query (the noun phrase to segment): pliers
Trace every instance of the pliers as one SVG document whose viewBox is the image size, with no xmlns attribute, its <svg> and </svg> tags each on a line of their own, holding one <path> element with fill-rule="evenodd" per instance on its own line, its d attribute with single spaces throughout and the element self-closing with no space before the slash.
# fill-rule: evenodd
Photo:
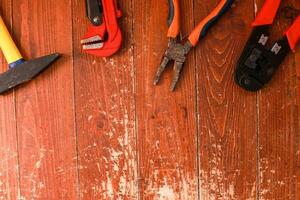
<svg viewBox="0 0 300 200">
<path fill-rule="evenodd" d="M 261 10 L 252 24 L 253 30 L 249 39 L 238 61 L 235 73 L 235 80 L 238 85 L 249 91 L 257 91 L 263 88 L 272 78 L 275 72 L 284 60 L 284 59 L 291 50 L 295 50 L 295 47 L 300 38 L 300 14 L 296 19 L 292 25 L 286 30 L 282 38 L 272 44 L 270 48 L 267 47 L 267 43 L 270 35 L 270 28 L 273 23 L 282 0 L 266 0 Z"/>
<path fill-rule="evenodd" d="M 118 51 L 121 46 L 122 42 L 122 34 L 120 28 L 118 24 L 118 19 L 122 16 L 122 12 L 118 7 L 116 0 L 86 0 L 86 9 L 88 18 L 92 25 L 89 27 L 88 32 L 81 41 L 82 47 L 84 51 L 90 54 L 102 57 L 107 57 L 112 55 Z"/>
<path fill-rule="evenodd" d="M 199 40 L 205 36 L 209 28 L 217 22 L 221 17 L 231 6 L 234 0 L 222 0 L 212 12 L 198 24 L 188 37 L 186 43 L 179 39 L 180 29 L 180 11 L 179 0 L 169 0 L 169 10 L 168 25 L 169 27 L 167 35 L 169 39 L 167 50 L 165 52 L 161 63 L 157 71 L 154 82 L 154 85 L 157 85 L 160 79 L 163 72 L 170 61 L 174 61 L 174 76 L 171 85 L 170 90 L 174 91 L 177 83 L 180 77 L 180 74 L 187 55 L 191 49 L 191 48 L 196 46 Z"/>
</svg>

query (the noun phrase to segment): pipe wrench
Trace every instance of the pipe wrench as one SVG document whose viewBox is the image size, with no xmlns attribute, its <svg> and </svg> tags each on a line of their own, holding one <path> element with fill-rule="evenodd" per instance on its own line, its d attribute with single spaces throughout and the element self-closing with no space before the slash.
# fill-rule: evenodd
<svg viewBox="0 0 300 200">
<path fill-rule="evenodd" d="M 91 24 L 86 35 L 82 38 L 81 43 L 84 52 L 94 55 L 102 57 L 108 57 L 116 53 L 120 49 L 122 42 L 122 35 L 121 30 L 118 24 L 118 20 L 122 15 L 122 11 L 118 8 L 116 0 L 86 0 L 86 8 L 87 16 Z"/>
</svg>

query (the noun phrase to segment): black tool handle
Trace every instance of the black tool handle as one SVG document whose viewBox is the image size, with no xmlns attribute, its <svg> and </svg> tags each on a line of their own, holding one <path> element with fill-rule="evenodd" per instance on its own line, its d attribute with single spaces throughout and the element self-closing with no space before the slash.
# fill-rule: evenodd
<svg viewBox="0 0 300 200">
<path fill-rule="evenodd" d="M 103 10 L 102 1 L 100 0 L 86 0 L 86 10 L 87 16 L 92 24 L 96 26 L 98 26 L 102 24 L 103 22 Z"/>
</svg>

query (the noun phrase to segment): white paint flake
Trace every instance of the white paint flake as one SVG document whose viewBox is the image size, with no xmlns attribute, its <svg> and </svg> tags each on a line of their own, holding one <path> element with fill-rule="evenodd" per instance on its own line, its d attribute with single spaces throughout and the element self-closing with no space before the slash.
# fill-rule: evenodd
<svg viewBox="0 0 300 200">
<path fill-rule="evenodd" d="M 175 196 L 173 188 L 167 185 L 163 185 L 163 186 L 159 188 L 157 198 L 157 200 L 174 200 L 175 198 Z"/>
</svg>

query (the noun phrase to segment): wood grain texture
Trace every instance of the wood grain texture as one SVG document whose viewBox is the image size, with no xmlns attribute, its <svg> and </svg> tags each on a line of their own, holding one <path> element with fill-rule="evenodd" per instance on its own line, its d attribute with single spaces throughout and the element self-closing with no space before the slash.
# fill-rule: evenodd
<svg viewBox="0 0 300 200">
<path fill-rule="evenodd" d="M 296 199 L 297 191 L 299 187 L 299 168 L 300 162 L 298 154 L 300 149 L 299 142 L 300 135 L 298 110 L 297 101 L 297 91 L 295 55 L 291 53 L 277 72 L 270 84 L 258 94 L 259 100 L 258 104 L 259 108 L 259 156 L 259 195 L 260 199 L 277 199 L 292 200 Z M 281 37 L 283 32 L 291 25 L 292 20 L 284 16 L 282 9 L 288 5 L 287 2 L 283 1 L 277 19 L 278 21 L 274 23 L 272 39 L 273 41 Z M 300 5 L 298 1 L 289 1 L 289 4 L 296 8 Z M 257 1 L 258 8 L 260 8 L 262 1 Z"/>
<path fill-rule="evenodd" d="M 132 31 L 132 6 L 131 1 L 124 1 L 120 3 L 123 14 L 120 24 L 125 39 L 121 51 L 111 58 L 104 59 L 83 53 L 80 46 L 80 39 L 86 34 L 89 23 L 85 14 L 84 1 L 78 0 L 73 2 L 74 52 L 75 85 L 76 119 L 78 140 L 80 195 L 81 199 L 137 199 L 137 163 L 135 121 L 135 103 L 134 96 L 135 84 L 134 80 L 135 72 L 133 64 Z"/>
<path fill-rule="evenodd" d="M 59 61 L 34 80 L 20 88 L 16 93 L 16 111 L 20 168 L 20 199 L 77 199 L 77 184 L 76 143 L 74 123 L 73 84 L 72 61 L 72 41 L 70 37 L 72 33 L 70 0 L 53 1 L 43 0 L 37 1 L 15 0 L 13 3 L 13 24 L 15 36 L 23 54 L 28 59 L 37 57 L 58 51 L 65 55 Z"/>
<path fill-rule="evenodd" d="M 80 42 L 90 24 L 86 17 L 84 0 L 37 1 L 17 0 L 0 0 L 0 11 L 26 59 L 33 58 L 58 51 L 64 54 L 59 61 L 35 80 L 0 98 L 0 200 L 54 199 L 75 200 L 123 199 L 160 200 L 237 200 L 241 199 L 254 200 L 300 200 L 300 60 L 299 45 L 295 54 L 290 54 L 269 85 L 258 93 L 246 92 L 234 83 L 233 74 L 237 60 L 251 32 L 251 22 L 265 0 L 251 0 L 237 1 L 231 9 L 209 32 L 207 36 L 189 53 L 177 90 L 173 93 L 169 92 L 172 75 L 172 65 L 166 70 L 159 85 L 152 86 L 153 78 L 167 45 L 167 30 L 168 0 L 142 1 L 138 0 L 118 1 L 124 14 L 120 21 L 124 39 L 122 50 L 110 58 L 98 58 L 82 52 Z M 182 35 L 186 36 L 220 1 L 181 0 Z M 300 12 L 300 0 L 283 1 L 278 19 L 274 24 L 272 39 L 278 38 Z M 7 63 L 0 54 L 0 71 L 7 71 Z M 290 7 L 293 14 L 283 12 L 286 6 Z"/>
<path fill-rule="evenodd" d="M 300 102 L 300 48 L 299 44 L 298 44 L 295 55 L 295 65 L 297 73 L 297 86 L 298 84 L 297 93 L 298 97 L 297 100 L 298 118 L 298 125 L 300 128 L 300 110 L 299 106 Z M 296 163 L 298 163 L 295 169 L 296 173 L 296 193 L 295 195 L 296 199 L 300 199 L 300 163 L 299 165 L 300 159 L 300 150 L 297 150 L 295 154 L 296 158 Z M 298 140 L 299 142 L 299 137 Z"/>
<path fill-rule="evenodd" d="M 297 89 L 297 106 L 296 106 L 298 113 L 298 121 L 297 126 L 300 127 L 300 106 L 299 108 L 300 102 L 300 47 L 298 43 L 295 55 L 295 61 L 296 73 L 297 79 L 296 77 Z M 298 145 L 298 149 L 296 149 L 295 155 L 296 163 L 296 167 L 294 168 L 295 172 L 296 180 L 296 193 L 295 195 L 296 199 L 300 199 L 300 148 Z M 300 138 L 295 138 L 295 139 L 299 144 Z"/>
<path fill-rule="evenodd" d="M 196 96 L 195 89 L 195 67 L 193 56 L 192 52 L 184 66 L 182 77 L 178 85 L 176 92 L 172 93 L 169 90 L 173 74 L 171 70 L 172 66 L 165 72 L 159 85 L 154 87 L 153 82 L 155 74 L 167 45 L 167 28 L 168 2 L 159 0 L 147 1 L 140 1 L 134 0 L 134 36 L 135 52 L 134 61 L 136 69 L 136 91 L 138 135 L 137 141 L 139 153 L 139 191 L 140 199 L 198 199 L 197 184 L 197 154 L 196 123 L 195 100 Z M 183 36 L 193 29 L 193 1 L 188 0 L 186 1 L 181 1 L 182 15 L 182 26 Z"/>
<path fill-rule="evenodd" d="M 202 40 L 196 49 L 196 62 L 198 78 L 198 98 L 197 107 L 199 115 L 198 121 L 199 131 L 199 153 L 200 157 L 199 161 L 200 175 L 200 199 L 256 199 L 257 176 L 256 172 L 257 162 L 256 107 L 256 95 L 245 91 L 237 87 L 233 80 L 233 74 L 237 60 L 250 32 L 250 23 L 253 19 L 252 0 L 238 1 L 209 32 L 207 36 Z M 202 1 L 195 0 L 196 23 L 209 14 L 219 1 L 207 1 L 204 5 Z"/>
<path fill-rule="evenodd" d="M 18 159 L 17 142 L 16 131 L 15 108 L 15 99 L 14 92 L 9 93 L 4 96 L 0 97 L 0 154 L 0 199 L 5 199 L 10 200 L 17 199 L 18 193 L 19 180 L 18 173 Z M 0 1 L 0 13 L 8 28 L 11 29 L 12 9 L 12 1 L 8 0 Z M 1 53 L 0 58 L 0 67 L 1 73 L 8 70 L 8 65 L 3 55 Z"/>
</svg>

